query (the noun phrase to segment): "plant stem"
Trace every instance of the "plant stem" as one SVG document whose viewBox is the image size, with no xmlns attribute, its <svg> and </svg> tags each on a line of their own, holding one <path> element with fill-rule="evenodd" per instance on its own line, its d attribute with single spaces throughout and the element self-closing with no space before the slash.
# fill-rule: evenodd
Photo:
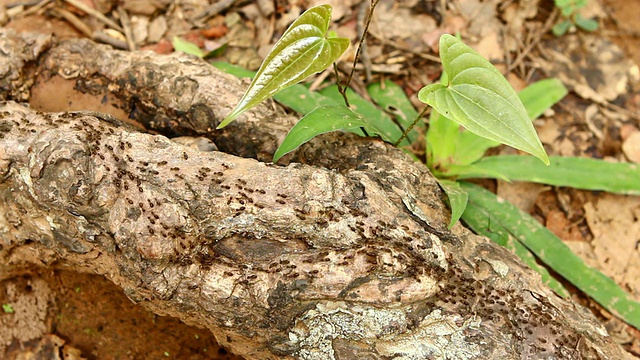
<svg viewBox="0 0 640 360">
<path fill-rule="evenodd" d="M 362 49 L 362 47 L 366 38 L 368 31 L 373 15 L 375 8 L 380 0 L 371 0 L 371 5 L 369 13 L 367 17 L 363 33 L 361 37 L 360 42 L 356 51 L 352 68 L 346 82 L 346 87 L 348 87 L 353 76 L 355 71 L 356 65 L 359 59 Z"/>
<path fill-rule="evenodd" d="M 336 63 L 333 64 L 335 74 L 337 81 L 337 85 L 339 93 L 341 94 L 347 107 L 351 107 L 350 106 L 346 92 L 353 77 L 355 70 L 357 64 L 359 60 L 367 33 L 372 19 L 375 8 L 380 0 L 371 0 L 370 10 L 367 17 L 365 25 L 354 59 L 352 67 L 346 82 L 344 86 L 341 84 L 337 67 Z M 363 129 L 362 129 L 366 136 L 367 132 Z"/>
<path fill-rule="evenodd" d="M 337 69 L 337 65 L 334 61 L 333 66 L 336 79 L 336 84 L 338 88 L 339 93 L 341 94 L 347 107 L 351 107 L 347 97 L 346 93 L 346 89 L 348 85 L 348 84 L 343 87 L 340 78 L 338 68 Z"/>
<path fill-rule="evenodd" d="M 394 147 L 397 147 L 408 134 L 415 126 L 425 114 L 429 107 L 427 105 L 422 111 L 414 120 L 410 126 L 405 130 L 400 138 L 394 143 Z"/>
</svg>

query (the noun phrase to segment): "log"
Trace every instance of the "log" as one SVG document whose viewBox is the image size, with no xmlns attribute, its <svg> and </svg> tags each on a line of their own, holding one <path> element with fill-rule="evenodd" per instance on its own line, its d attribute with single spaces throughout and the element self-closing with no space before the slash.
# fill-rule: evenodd
<svg viewBox="0 0 640 360">
<path fill-rule="evenodd" d="M 450 230 L 442 193 L 428 170 L 385 142 L 347 134 L 330 134 L 315 139 L 277 165 L 267 162 L 294 119 L 272 103 L 263 104 L 220 132 L 212 130 L 239 98 L 246 84 L 222 73 L 199 59 L 182 55 L 161 56 L 146 52 L 122 52 L 83 39 L 56 43 L 51 38 L 0 31 L 0 82 L 1 92 L 0 119 L 0 279 L 12 278 L 34 267 L 63 268 L 103 275 L 118 285 L 131 300 L 160 315 L 170 315 L 212 331 L 223 346 L 248 359 L 549 359 L 630 359 L 589 312 L 571 301 L 563 300 L 541 284 L 539 277 L 508 251 L 458 225 Z M 168 139 L 180 135 L 208 135 L 221 151 L 202 151 Z M 95 108 L 72 109 L 83 95 Z"/>
</svg>

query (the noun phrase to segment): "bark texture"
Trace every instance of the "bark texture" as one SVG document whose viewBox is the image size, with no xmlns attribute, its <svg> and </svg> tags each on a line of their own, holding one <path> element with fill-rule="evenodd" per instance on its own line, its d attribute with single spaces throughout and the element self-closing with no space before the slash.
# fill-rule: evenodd
<svg viewBox="0 0 640 360">
<path fill-rule="evenodd" d="M 392 147 L 376 140 L 337 134 L 319 137 L 289 157 L 287 167 L 266 163 L 293 120 L 268 102 L 220 132 L 211 131 L 240 97 L 245 85 L 193 57 L 121 52 L 82 39 L 56 44 L 46 37 L 23 36 L 0 30 L 0 96 L 7 101 L 0 106 L 0 279 L 14 276 L 34 266 L 63 267 L 105 275 L 123 289 L 130 299 L 161 315 L 167 314 L 210 329 L 222 345 L 251 359 L 622 359 L 629 356 L 610 339 L 591 314 L 571 302 L 560 299 L 541 285 L 536 274 L 521 264 L 511 253 L 458 225 L 451 231 L 446 230 L 448 215 L 436 182 L 426 169 Z M 79 105 L 78 101 L 93 101 L 91 110 L 104 111 L 149 131 L 171 136 L 209 134 L 221 151 L 204 152 L 131 127 L 100 113 L 60 112 Z"/>
</svg>

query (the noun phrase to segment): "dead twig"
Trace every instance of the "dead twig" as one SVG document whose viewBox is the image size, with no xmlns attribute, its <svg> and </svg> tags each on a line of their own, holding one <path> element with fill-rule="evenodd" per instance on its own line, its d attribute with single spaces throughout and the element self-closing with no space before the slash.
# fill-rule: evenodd
<svg viewBox="0 0 640 360">
<path fill-rule="evenodd" d="M 548 32 L 553 26 L 559 14 L 558 8 L 554 8 L 552 12 L 547 19 L 543 26 L 526 46 L 518 55 L 516 58 L 507 69 L 506 73 L 510 72 L 519 65 L 529 54 L 534 47 L 540 42 L 542 35 Z"/>
<path fill-rule="evenodd" d="M 29 8 L 13 16 L 16 18 L 21 17 L 22 17 L 37 13 L 45 8 L 52 3 L 52 0 L 44 0 L 42 1 L 37 1 L 25 2 L 25 4 L 30 3 L 31 3 Z M 10 8 L 9 4 L 6 8 Z"/>
<path fill-rule="evenodd" d="M 132 51 L 136 50 L 136 46 L 131 25 L 131 22 L 127 12 L 122 6 L 117 7 L 119 18 L 120 16 L 120 21 L 124 30 L 124 33 L 128 47 L 128 50 Z"/>
<path fill-rule="evenodd" d="M 237 0 L 221 0 L 215 2 L 206 8 L 199 14 L 195 18 L 200 21 L 205 21 L 218 14 L 224 11 L 233 5 Z"/>
<path fill-rule="evenodd" d="M 50 11 L 52 15 L 63 18 L 65 20 L 87 37 L 92 38 L 93 36 L 93 30 L 79 18 L 74 14 L 67 10 L 63 8 L 54 8 Z"/>
<path fill-rule="evenodd" d="M 102 31 L 94 31 L 90 37 L 94 40 L 98 42 L 105 43 L 111 45 L 116 48 L 126 50 L 128 46 L 127 42 L 115 38 Z"/>
<path fill-rule="evenodd" d="M 63 0 L 67 3 L 94 17 L 108 26 L 121 32 L 124 32 L 123 28 L 117 24 L 115 22 L 96 10 L 77 0 Z"/>
</svg>

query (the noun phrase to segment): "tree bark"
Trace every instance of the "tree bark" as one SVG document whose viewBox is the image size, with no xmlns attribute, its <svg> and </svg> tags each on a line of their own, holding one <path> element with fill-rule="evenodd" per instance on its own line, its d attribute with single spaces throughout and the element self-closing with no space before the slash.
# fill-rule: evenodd
<svg viewBox="0 0 640 360">
<path fill-rule="evenodd" d="M 222 131 L 212 131 L 239 98 L 245 85 L 198 59 L 182 55 L 161 56 L 146 52 L 120 52 L 82 39 L 57 44 L 47 37 L 19 35 L 0 29 L 0 84 L 3 102 L 0 115 L 0 280 L 17 275 L 33 266 L 62 267 L 104 275 L 123 289 L 128 298 L 158 314 L 175 316 L 211 330 L 223 346 L 250 359 L 548 359 L 622 359 L 630 356 L 612 341 L 590 313 L 544 288 L 536 275 L 508 251 L 458 225 L 447 230 L 448 214 L 439 188 L 428 170 L 388 144 L 347 134 L 333 134 L 317 138 L 285 159 L 286 166 L 267 163 L 294 119 L 269 102 L 250 112 Z M 165 136 L 204 134 L 214 140 L 221 151 L 204 152 L 172 141 Z M 79 106 L 96 112 L 56 112 Z M 121 120 L 161 135 L 153 135 L 125 124 Z"/>
</svg>

